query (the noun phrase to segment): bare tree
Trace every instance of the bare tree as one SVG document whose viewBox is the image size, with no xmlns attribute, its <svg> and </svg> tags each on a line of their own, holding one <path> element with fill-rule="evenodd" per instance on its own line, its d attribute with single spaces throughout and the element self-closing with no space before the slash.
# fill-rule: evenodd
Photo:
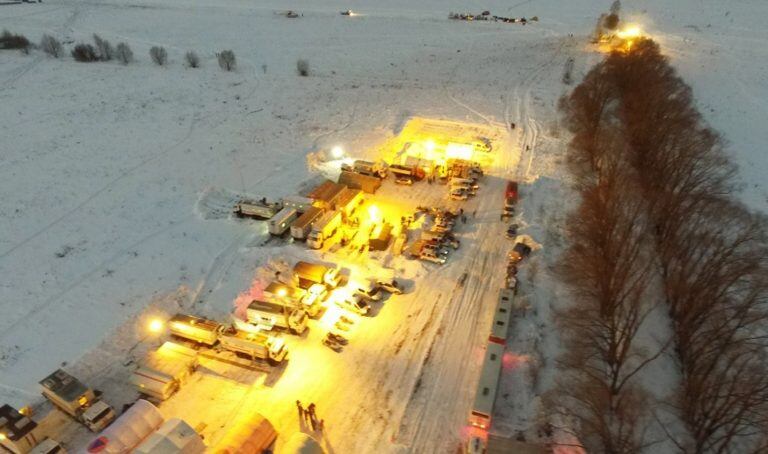
<svg viewBox="0 0 768 454">
<path fill-rule="evenodd" d="M 99 57 L 94 47 L 89 44 L 82 43 L 76 45 L 71 52 L 72 57 L 79 62 L 93 62 L 98 61 Z"/>
<path fill-rule="evenodd" d="M 299 75 L 305 77 L 309 75 L 310 70 L 309 63 L 307 60 L 303 59 L 299 59 L 298 61 L 297 59 L 297 71 Z"/>
<path fill-rule="evenodd" d="M 123 64 L 126 65 L 133 61 L 133 53 L 128 44 L 124 42 L 120 42 L 116 47 L 115 54 L 116 59 Z"/>
<path fill-rule="evenodd" d="M 111 60 L 114 56 L 114 50 L 110 42 L 101 38 L 98 34 L 94 34 L 93 37 L 95 44 L 96 51 L 98 56 L 99 60 L 103 61 L 107 61 Z"/>
<path fill-rule="evenodd" d="M 40 47 L 45 53 L 55 58 L 60 58 L 64 53 L 63 47 L 59 41 L 55 38 L 49 35 L 44 34 L 41 40 Z"/>
<path fill-rule="evenodd" d="M 150 48 L 149 54 L 152 60 L 156 65 L 162 66 L 167 63 L 167 53 L 163 46 L 154 46 Z"/>
<path fill-rule="evenodd" d="M 231 71 L 235 68 L 236 62 L 235 53 L 231 50 L 224 50 L 217 54 L 218 63 L 220 67 L 226 71 Z"/>
<path fill-rule="evenodd" d="M 185 60 L 187 64 L 190 68 L 198 68 L 200 65 L 200 60 L 196 52 L 192 51 L 188 51 L 185 55 Z"/>
<path fill-rule="evenodd" d="M 18 49 L 23 51 L 21 52 L 27 53 L 30 46 L 29 40 L 23 35 L 17 34 L 13 34 L 7 30 L 3 30 L 2 34 L 0 34 L 0 49 Z"/>
</svg>

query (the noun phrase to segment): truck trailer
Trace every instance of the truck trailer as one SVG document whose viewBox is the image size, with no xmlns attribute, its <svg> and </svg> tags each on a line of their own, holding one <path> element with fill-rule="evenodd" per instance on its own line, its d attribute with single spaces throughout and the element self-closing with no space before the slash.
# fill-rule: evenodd
<svg viewBox="0 0 768 454">
<path fill-rule="evenodd" d="M 275 328 L 287 330 L 293 334 L 300 335 L 307 329 L 307 314 L 304 310 L 298 309 L 291 309 L 279 304 L 268 301 L 258 300 L 254 300 L 249 305 L 246 311 L 247 319 L 248 323 L 262 327 L 269 330 Z"/>
<path fill-rule="evenodd" d="M 237 217 L 248 217 L 260 219 L 269 219 L 282 209 L 282 204 L 278 202 L 272 203 L 267 202 L 265 198 L 259 201 L 249 200 L 242 200 L 235 205 L 234 212 Z"/>
<path fill-rule="evenodd" d="M 300 288 L 308 289 L 314 284 L 321 284 L 326 286 L 331 289 L 338 287 L 341 283 L 341 276 L 337 267 L 333 267 L 302 261 L 296 263 L 293 269 L 294 279 Z"/>
<path fill-rule="evenodd" d="M 310 232 L 314 223 L 323 215 L 324 211 L 323 209 L 315 207 L 309 207 L 291 226 L 291 236 L 297 240 L 306 240 L 308 235 Z"/>
<path fill-rule="evenodd" d="M 297 196 L 287 196 L 282 199 L 282 203 L 284 208 L 291 208 L 295 209 L 298 213 L 302 214 L 306 212 L 309 208 L 313 206 L 314 202 L 312 198 Z"/>
<path fill-rule="evenodd" d="M 172 342 L 165 342 L 160 348 L 148 354 L 133 373 L 130 381 L 138 390 L 142 394 L 161 401 L 166 400 L 175 393 L 196 369 L 198 365 L 197 351 Z"/>
<path fill-rule="evenodd" d="M 216 344 L 220 333 L 225 329 L 225 325 L 214 321 L 185 314 L 177 314 L 168 321 L 169 329 L 172 335 L 181 338 L 193 341 L 197 343 L 206 345 L 210 347 Z"/>
<path fill-rule="evenodd" d="M 289 207 L 285 207 L 272 218 L 268 222 L 268 230 L 270 234 L 277 236 L 282 236 L 291 226 L 298 216 L 298 212 L 294 209 Z"/>
<path fill-rule="evenodd" d="M 97 432 L 108 426 L 115 418 L 115 412 L 111 406 L 100 400 L 100 395 L 63 370 L 59 369 L 38 383 L 42 386 L 42 395 L 55 406 L 86 426 L 90 431 Z"/>
<path fill-rule="evenodd" d="M 266 360 L 269 364 L 274 366 L 278 365 L 286 358 L 287 350 L 283 339 L 272 336 L 262 333 L 249 333 L 233 329 L 221 334 L 219 339 L 222 347 L 227 350 L 247 356 L 253 360 L 260 359 Z"/>
<path fill-rule="evenodd" d="M 129 453 L 164 423 L 164 418 L 158 409 L 151 403 L 140 398 L 132 405 L 111 425 L 99 434 L 87 447 L 87 453 L 112 454 L 122 454 Z"/>
<path fill-rule="evenodd" d="M 326 240 L 332 237 L 341 225 L 342 217 L 340 211 L 332 211 L 327 213 L 323 216 L 313 225 L 308 237 L 307 242 L 308 246 L 314 249 L 318 249 L 322 248 Z"/>
</svg>

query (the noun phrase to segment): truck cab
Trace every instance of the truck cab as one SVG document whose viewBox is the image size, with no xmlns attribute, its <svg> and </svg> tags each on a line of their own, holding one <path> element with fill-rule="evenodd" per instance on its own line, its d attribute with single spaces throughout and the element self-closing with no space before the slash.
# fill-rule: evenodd
<svg viewBox="0 0 768 454">
<path fill-rule="evenodd" d="M 111 406 L 100 400 L 96 393 L 74 377 L 63 370 L 59 369 L 40 382 L 43 396 L 49 400 L 52 404 L 82 423 L 92 431 L 97 432 L 109 425 L 115 418 L 115 413 Z"/>
<path fill-rule="evenodd" d="M 112 407 L 104 402 L 102 401 L 97 401 L 85 410 L 82 415 L 82 421 L 85 426 L 93 432 L 99 432 L 108 426 L 114 420 L 116 416 Z"/>
<path fill-rule="evenodd" d="M 370 280 L 364 280 L 366 281 L 359 282 L 353 287 L 355 294 L 357 294 L 369 301 L 380 301 L 382 298 L 382 294 L 380 286 Z"/>
</svg>

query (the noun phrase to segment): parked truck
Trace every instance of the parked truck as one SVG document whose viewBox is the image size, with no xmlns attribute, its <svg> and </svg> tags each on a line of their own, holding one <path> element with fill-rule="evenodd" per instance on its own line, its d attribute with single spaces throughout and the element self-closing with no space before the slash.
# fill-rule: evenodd
<svg viewBox="0 0 768 454">
<path fill-rule="evenodd" d="M 226 328 L 223 324 L 214 321 L 185 314 L 177 314 L 168 321 L 169 329 L 172 335 L 181 338 L 209 346 L 214 346 L 218 341 L 219 334 Z"/>
<path fill-rule="evenodd" d="M 308 262 L 300 261 L 294 267 L 293 271 L 295 280 L 300 288 L 308 289 L 314 284 L 322 284 L 332 289 L 338 287 L 341 283 L 341 276 L 338 268 Z"/>
<path fill-rule="evenodd" d="M 386 178 L 387 174 L 387 165 L 383 162 L 373 162 L 361 160 L 356 160 L 353 164 L 353 171 L 364 175 L 373 176 L 382 179 Z"/>
<path fill-rule="evenodd" d="M 418 180 L 422 180 L 426 175 L 423 169 L 417 166 L 393 164 L 389 166 L 389 171 L 395 175 L 395 177 L 401 177 L 413 179 Z"/>
<path fill-rule="evenodd" d="M 279 304 L 268 301 L 260 300 L 254 300 L 249 305 L 246 311 L 247 319 L 248 323 L 255 325 L 268 330 L 275 328 L 287 330 L 293 334 L 301 334 L 306 330 L 308 317 L 306 311 L 299 309 L 291 309 Z"/>
<path fill-rule="evenodd" d="M 282 236 L 287 231 L 298 216 L 298 212 L 294 208 L 285 207 L 272 218 L 268 222 L 268 230 L 271 235 Z"/>
<path fill-rule="evenodd" d="M 286 347 L 283 339 L 262 333 L 249 333 L 233 329 L 229 329 L 220 335 L 219 339 L 222 347 L 227 350 L 247 356 L 253 360 L 260 359 L 264 359 L 271 365 L 275 366 L 281 363 L 286 357 L 288 351 Z"/>
<path fill-rule="evenodd" d="M 292 237 L 297 240 L 306 240 L 311 230 L 314 223 L 323 215 L 324 211 L 323 209 L 315 207 L 309 207 L 302 215 L 298 217 L 294 223 L 292 224 L 290 229 Z"/>
<path fill-rule="evenodd" d="M 112 407 L 100 399 L 100 393 L 93 390 L 62 369 L 59 369 L 38 383 L 42 386 L 42 395 L 54 405 L 84 425 L 90 430 L 94 432 L 100 431 L 109 425 L 115 418 L 115 413 Z"/>
<path fill-rule="evenodd" d="M 340 211 L 331 211 L 322 216 L 312 227 L 307 240 L 308 246 L 314 249 L 318 249 L 322 248 L 325 241 L 334 235 L 336 231 L 341 225 L 342 217 Z"/>
<path fill-rule="evenodd" d="M 187 347 L 171 342 L 165 342 L 162 346 L 146 355 L 132 375 L 130 381 L 141 394 L 161 401 L 166 400 L 178 390 L 188 379 L 198 366 L 197 351 Z"/>
<path fill-rule="evenodd" d="M 87 446 L 87 453 L 112 454 L 124 454 L 130 452 L 164 423 L 164 419 L 158 408 L 146 400 L 139 399 L 132 405 L 111 425 Z"/>
<path fill-rule="evenodd" d="M 306 289 L 295 287 L 278 282 L 271 282 L 263 291 L 264 298 L 271 302 L 286 305 L 292 308 L 302 309 L 306 311 L 310 317 L 315 317 L 322 311 L 322 304 L 328 296 L 328 291 L 325 285 L 321 284 L 315 284 L 311 285 Z"/>
<path fill-rule="evenodd" d="M 265 198 L 260 200 L 242 200 L 235 205 L 234 212 L 237 217 L 248 217 L 262 219 L 269 219 L 282 209 L 282 204 L 278 202 L 268 203 Z"/>
</svg>

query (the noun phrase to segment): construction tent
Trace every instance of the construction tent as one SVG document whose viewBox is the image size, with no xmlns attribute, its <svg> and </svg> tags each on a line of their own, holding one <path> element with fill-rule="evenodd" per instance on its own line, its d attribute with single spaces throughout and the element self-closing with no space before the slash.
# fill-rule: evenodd
<svg viewBox="0 0 768 454">
<path fill-rule="evenodd" d="M 212 451 L 216 454 L 253 454 L 260 453 L 269 448 L 274 442 L 277 437 L 277 433 L 271 423 L 265 417 L 258 413 L 254 413 L 241 416 L 232 426 L 232 428 L 216 446 L 216 448 Z"/>
</svg>

